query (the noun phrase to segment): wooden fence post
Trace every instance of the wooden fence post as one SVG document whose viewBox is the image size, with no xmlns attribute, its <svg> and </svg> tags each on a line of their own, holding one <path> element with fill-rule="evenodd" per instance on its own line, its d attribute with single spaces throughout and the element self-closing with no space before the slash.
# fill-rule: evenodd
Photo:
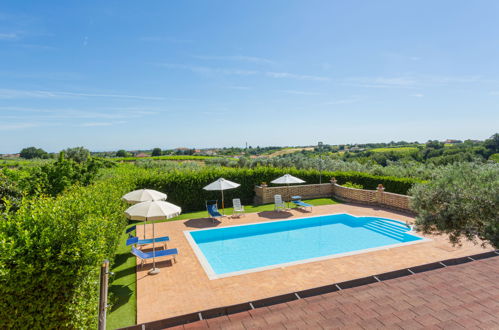
<svg viewBox="0 0 499 330">
<path fill-rule="evenodd" d="M 100 275 L 100 290 L 99 307 L 99 311 L 98 330 L 106 330 L 106 317 L 107 303 L 108 289 L 109 267 L 109 261 L 105 259 L 101 266 Z"/>
</svg>

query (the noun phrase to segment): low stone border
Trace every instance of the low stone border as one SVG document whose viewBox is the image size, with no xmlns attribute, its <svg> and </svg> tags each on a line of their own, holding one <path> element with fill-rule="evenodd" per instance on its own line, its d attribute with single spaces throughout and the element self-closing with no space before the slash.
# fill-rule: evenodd
<svg viewBox="0 0 499 330">
<path fill-rule="evenodd" d="M 488 252 L 426 264 L 370 276 L 300 291 L 239 304 L 211 309 L 141 324 L 120 328 L 123 330 L 151 330 L 168 328 L 198 321 L 241 312 L 300 299 L 361 286 L 401 277 L 413 275 L 419 273 L 452 266 L 487 258 L 499 256 L 499 250 Z"/>
</svg>

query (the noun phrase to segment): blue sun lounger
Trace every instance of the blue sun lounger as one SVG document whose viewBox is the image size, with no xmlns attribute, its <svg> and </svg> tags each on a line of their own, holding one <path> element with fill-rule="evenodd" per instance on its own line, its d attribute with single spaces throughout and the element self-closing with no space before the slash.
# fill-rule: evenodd
<svg viewBox="0 0 499 330">
<path fill-rule="evenodd" d="M 140 239 L 137 237 L 131 236 L 127 239 L 126 244 L 127 246 L 132 245 L 145 245 L 155 243 L 163 243 L 164 247 L 166 248 L 166 242 L 170 241 L 168 236 L 158 237 L 157 237 L 153 239 Z"/>
<path fill-rule="evenodd" d="M 176 262 L 176 256 L 178 255 L 178 251 L 176 248 L 164 250 L 159 250 L 152 252 L 144 252 L 139 250 L 134 247 L 132 247 L 132 254 L 133 254 L 140 259 L 141 259 L 141 267 L 142 267 L 146 259 L 151 259 L 154 257 L 159 258 L 157 257 L 173 256 L 173 261 Z"/>
<path fill-rule="evenodd" d="M 295 207 L 305 208 L 309 207 L 310 209 L 310 213 L 312 210 L 313 205 L 306 203 L 300 200 L 293 200 L 292 202 L 297 206 Z"/>
<path fill-rule="evenodd" d="M 216 203 L 210 204 L 207 203 L 206 205 L 207 209 L 208 212 L 213 221 L 213 223 L 215 219 L 223 217 L 223 216 L 218 210 L 217 204 Z"/>
</svg>

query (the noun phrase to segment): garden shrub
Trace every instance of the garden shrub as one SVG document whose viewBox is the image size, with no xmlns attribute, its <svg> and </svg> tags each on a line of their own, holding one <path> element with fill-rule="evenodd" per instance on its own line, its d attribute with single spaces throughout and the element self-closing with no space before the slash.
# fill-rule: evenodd
<svg viewBox="0 0 499 330">
<path fill-rule="evenodd" d="M 343 186 L 343 187 L 359 189 L 363 189 L 363 186 L 359 184 L 351 183 L 353 182 L 347 182 L 341 186 Z"/>
<path fill-rule="evenodd" d="M 5 204 L 9 204 L 10 209 L 15 210 L 19 207 L 19 204 L 21 200 L 22 193 L 17 184 L 2 172 L 0 172 L 0 214 L 5 208 Z"/>
<path fill-rule="evenodd" d="M 26 328 L 41 329 L 58 328 L 85 329 L 96 328 L 97 323 L 99 275 L 99 266 L 105 258 L 112 260 L 119 239 L 127 220 L 122 214 L 126 206 L 120 199 L 122 195 L 133 188 L 133 180 L 122 174 L 119 179 L 116 175 L 109 175 L 97 183 L 86 187 L 74 186 L 56 198 L 40 196 L 32 199 L 25 199 L 17 212 L 5 212 L 0 220 L 0 322 L 3 328 Z"/>
</svg>

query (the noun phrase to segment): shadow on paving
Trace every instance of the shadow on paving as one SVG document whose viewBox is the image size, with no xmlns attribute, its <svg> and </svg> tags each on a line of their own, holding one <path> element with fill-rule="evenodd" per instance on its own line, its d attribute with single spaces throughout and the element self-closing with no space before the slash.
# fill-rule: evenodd
<svg viewBox="0 0 499 330">
<path fill-rule="evenodd" d="M 279 211 L 281 212 L 275 211 L 263 211 L 258 213 L 258 216 L 269 219 L 282 219 L 290 217 L 294 215 L 290 212 L 286 211 Z"/>
<path fill-rule="evenodd" d="M 175 262 L 171 259 L 167 260 L 157 261 L 155 262 L 156 268 L 162 269 L 163 268 L 167 268 L 171 267 L 175 265 Z M 153 267 L 153 262 L 151 261 L 149 261 L 149 263 L 143 265 L 143 267 L 139 265 L 138 266 L 138 270 L 148 271 L 152 269 Z"/>
<path fill-rule="evenodd" d="M 210 218 L 199 218 L 197 219 L 191 219 L 184 222 L 185 227 L 204 229 L 202 228 L 210 228 L 217 227 L 221 222 L 217 220 L 214 220 Z"/>
</svg>

